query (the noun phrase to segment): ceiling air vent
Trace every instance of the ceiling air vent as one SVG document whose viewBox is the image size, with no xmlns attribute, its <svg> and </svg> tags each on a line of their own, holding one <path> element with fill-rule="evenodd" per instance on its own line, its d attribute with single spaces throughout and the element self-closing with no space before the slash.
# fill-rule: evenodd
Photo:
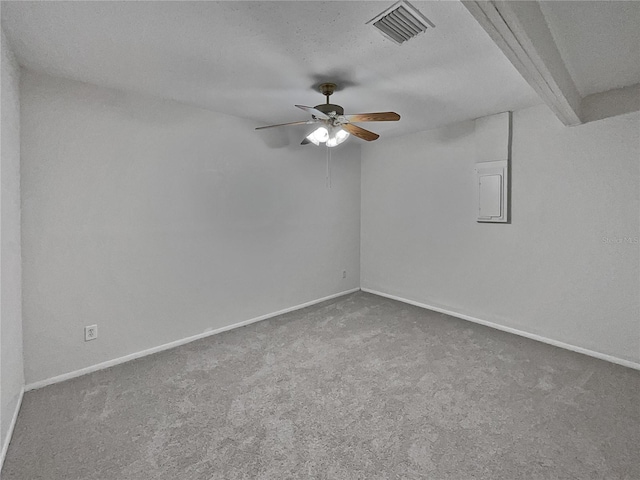
<svg viewBox="0 0 640 480">
<path fill-rule="evenodd" d="M 371 20 L 366 23 L 371 24 L 383 33 L 387 37 L 399 45 L 416 36 L 426 31 L 430 27 L 434 29 L 435 25 L 405 0 L 401 0 Z"/>
</svg>

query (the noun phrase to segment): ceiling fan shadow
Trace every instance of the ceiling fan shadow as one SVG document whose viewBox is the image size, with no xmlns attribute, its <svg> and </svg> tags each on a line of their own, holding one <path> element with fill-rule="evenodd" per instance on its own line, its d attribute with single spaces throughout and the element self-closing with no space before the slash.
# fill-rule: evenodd
<svg viewBox="0 0 640 480">
<path fill-rule="evenodd" d="M 313 131 L 316 126 L 312 125 L 302 125 L 298 126 L 293 126 L 270 128 L 256 131 L 257 135 L 267 147 L 271 149 L 291 148 L 295 148 L 299 147 L 302 140 Z"/>
<path fill-rule="evenodd" d="M 267 148 L 274 149 L 278 149 L 287 147 L 292 143 L 286 128 L 272 128 L 265 130 L 260 130 L 254 131 L 262 141 Z"/>
<path fill-rule="evenodd" d="M 313 74 L 311 77 L 314 83 L 310 87 L 312 91 L 317 92 L 319 91 L 322 84 L 328 83 L 332 83 L 336 85 L 335 92 L 342 91 L 347 88 L 359 85 L 358 83 L 352 79 L 353 75 L 346 71 L 341 71 L 335 70 L 326 74 Z"/>
</svg>

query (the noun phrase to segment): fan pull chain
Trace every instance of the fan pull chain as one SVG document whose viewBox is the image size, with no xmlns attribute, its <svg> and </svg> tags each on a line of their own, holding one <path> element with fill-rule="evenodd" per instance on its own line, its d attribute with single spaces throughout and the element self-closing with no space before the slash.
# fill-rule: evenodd
<svg viewBox="0 0 640 480">
<path fill-rule="evenodd" d="M 327 155 L 326 172 L 326 187 L 330 189 L 331 187 L 331 165 L 330 167 L 331 159 L 331 151 L 330 147 L 326 146 Z"/>
</svg>

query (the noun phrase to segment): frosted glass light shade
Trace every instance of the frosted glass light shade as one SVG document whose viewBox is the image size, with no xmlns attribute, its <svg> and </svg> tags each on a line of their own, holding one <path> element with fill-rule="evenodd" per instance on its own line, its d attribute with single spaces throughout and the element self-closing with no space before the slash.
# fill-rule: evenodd
<svg viewBox="0 0 640 480">
<path fill-rule="evenodd" d="M 318 145 L 327 141 L 329 137 L 329 131 L 324 127 L 320 127 L 307 136 L 307 139 L 316 145 Z"/>
<path fill-rule="evenodd" d="M 336 145 L 338 145 L 342 143 L 350 136 L 349 132 L 346 131 L 341 128 L 335 132 L 335 137 Z"/>
</svg>

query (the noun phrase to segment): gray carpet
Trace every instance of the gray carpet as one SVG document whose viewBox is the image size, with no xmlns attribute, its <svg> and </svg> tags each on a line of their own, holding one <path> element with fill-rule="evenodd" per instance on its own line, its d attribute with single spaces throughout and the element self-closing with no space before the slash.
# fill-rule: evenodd
<svg viewBox="0 0 640 480">
<path fill-rule="evenodd" d="M 293 479 L 639 479 L 640 413 L 638 403 L 640 372 L 365 293 L 357 293 L 26 394 L 2 474 L 2 480 Z"/>
</svg>

